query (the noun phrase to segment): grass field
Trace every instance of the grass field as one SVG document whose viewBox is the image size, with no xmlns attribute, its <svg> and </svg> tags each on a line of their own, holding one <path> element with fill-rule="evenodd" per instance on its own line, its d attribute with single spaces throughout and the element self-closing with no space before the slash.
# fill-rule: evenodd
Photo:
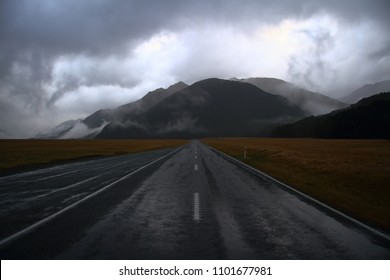
<svg viewBox="0 0 390 280">
<path fill-rule="evenodd" d="M 184 140 L 0 140 L 0 172 L 5 173 L 10 170 L 28 168 L 32 168 L 43 165 L 91 157 L 109 156 L 140 152 L 172 147 L 180 146 L 188 142 Z"/>
<path fill-rule="evenodd" d="M 331 140 L 309 139 L 256 139 L 246 138 L 244 139 L 206 139 L 204 142 L 288 184 L 349 215 L 367 223 L 385 230 L 390 231 L 390 141 L 382 140 Z M 247 147 L 247 158 L 243 159 L 244 147 Z"/>
</svg>

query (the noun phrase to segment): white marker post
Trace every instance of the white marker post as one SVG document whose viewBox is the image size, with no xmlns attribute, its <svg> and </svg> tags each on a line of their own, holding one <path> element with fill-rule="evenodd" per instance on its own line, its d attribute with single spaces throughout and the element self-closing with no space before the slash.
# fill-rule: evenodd
<svg viewBox="0 0 390 280">
<path fill-rule="evenodd" d="M 244 150 L 244 159 L 246 159 L 246 153 L 247 153 L 246 149 L 247 149 L 245 145 Z"/>
</svg>

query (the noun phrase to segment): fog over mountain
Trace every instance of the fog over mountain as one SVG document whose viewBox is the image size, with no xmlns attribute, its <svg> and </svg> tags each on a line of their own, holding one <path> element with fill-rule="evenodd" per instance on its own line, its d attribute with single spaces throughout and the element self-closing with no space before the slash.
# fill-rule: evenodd
<svg viewBox="0 0 390 280">
<path fill-rule="evenodd" d="M 70 119 L 82 119 L 100 109 L 113 109 L 140 99 L 146 93 L 161 87 L 166 88 L 180 80 L 189 85 L 214 76 L 222 79 L 256 77 L 277 77 L 312 92 L 321 93 L 336 99 L 364 85 L 390 79 L 390 43 L 388 32 L 390 25 L 390 4 L 388 0 L 327 0 L 281 0 L 269 1 L 261 0 L 135 1 L 101 1 L 1 0 L 0 8 L 0 138 L 30 138 L 40 131 L 44 131 Z M 85 129 L 81 124 L 79 130 Z"/>
<path fill-rule="evenodd" d="M 361 87 L 357 89 L 349 94 L 345 96 L 340 99 L 341 100 L 348 103 L 354 103 L 365 97 L 368 97 L 375 94 L 383 92 L 390 92 L 390 80 L 379 82 L 372 84 L 368 84 Z"/>
<path fill-rule="evenodd" d="M 390 92 L 385 92 L 362 99 L 358 102 L 344 109 L 334 111 L 328 114 L 318 116 L 305 118 L 294 123 L 283 125 L 277 128 L 273 131 L 272 136 L 277 137 L 296 137 L 300 138 L 304 137 L 315 138 L 332 138 L 355 139 L 390 139 Z"/>
<path fill-rule="evenodd" d="M 102 138 L 106 139 L 125 138 L 183 138 L 245 136 L 268 136 L 271 130 L 281 124 L 294 121 L 309 114 L 301 107 L 293 104 L 286 98 L 266 92 L 257 87 L 245 82 L 211 78 L 199 81 L 189 86 L 182 82 L 177 83 L 165 89 L 161 88 L 150 92 L 137 101 L 120 106 L 114 109 L 105 109 L 99 110 L 83 119 L 67 121 L 43 133 L 36 134 L 36 138 L 64 139 L 69 138 Z"/>
<path fill-rule="evenodd" d="M 138 100 L 118 107 L 114 109 L 101 109 L 86 117 L 85 119 L 69 120 L 62 123 L 41 133 L 39 133 L 33 138 L 50 139 L 63 139 L 86 138 L 95 138 L 103 129 L 107 125 L 111 123 L 119 124 L 122 126 L 126 126 L 135 117 L 146 112 L 166 98 L 179 91 L 189 86 L 182 82 L 175 83 L 177 84 L 172 85 L 166 89 L 162 88 L 157 89 L 146 94 L 145 96 Z"/>
<path fill-rule="evenodd" d="M 346 106 L 346 104 L 319 93 L 312 92 L 282 80 L 274 78 L 249 78 L 238 80 L 244 82 L 249 83 L 265 91 L 285 97 L 287 99 L 293 104 L 301 108 L 309 114 L 314 115 L 323 114 Z"/>
<path fill-rule="evenodd" d="M 94 113 L 83 120 L 83 123 L 92 129 L 100 127 L 105 123 L 110 122 L 115 122 L 124 124 L 130 120 L 132 116 L 141 114 L 146 112 L 154 106 L 173 94 L 189 86 L 182 82 L 175 83 L 177 84 L 172 85 L 166 89 L 162 88 L 157 89 L 148 93 L 142 98 L 134 102 L 129 103 L 121 106 L 115 109 L 106 109 L 100 110 Z"/>
</svg>

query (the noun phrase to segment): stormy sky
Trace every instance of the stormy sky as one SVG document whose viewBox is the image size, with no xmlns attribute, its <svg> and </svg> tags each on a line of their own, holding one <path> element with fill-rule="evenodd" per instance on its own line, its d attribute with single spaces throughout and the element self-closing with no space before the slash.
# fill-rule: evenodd
<svg viewBox="0 0 390 280">
<path fill-rule="evenodd" d="M 147 0 L 94 0 L 88 1 L 66 0 L 0 0 L 0 138 L 30 137 L 65 120 L 84 117 L 98 109 L 114 107 L 140 98 L 148 91 L 182 81 L 190 84 L 200 79 L 212 77 L 226 78 L 263 77 L 277 77 L 334 97 L 339 97 L 364 84 L 390 79 L 390 2 L 386 0 L 295 0 L 198 0 L 194 1 L 178 0 L 157 1 Z"/>
</svg>

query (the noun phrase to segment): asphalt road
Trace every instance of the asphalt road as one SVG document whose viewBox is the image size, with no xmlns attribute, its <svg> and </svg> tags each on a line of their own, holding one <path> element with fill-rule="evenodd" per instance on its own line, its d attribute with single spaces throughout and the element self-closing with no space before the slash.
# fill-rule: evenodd
<svg viewBox="0 0 390 280">
<path fill-rule="evenodd" d="M 284 187 L 265 176 L 255 173 L 197 141 L 194 141 L 178 150 L 171 149 L 69 164 L 0 178 L 0 258 L 5 259 L 390 259 L 390 239 L 387 233 L 380 235 L 321 205 Z"/>
</svg>

